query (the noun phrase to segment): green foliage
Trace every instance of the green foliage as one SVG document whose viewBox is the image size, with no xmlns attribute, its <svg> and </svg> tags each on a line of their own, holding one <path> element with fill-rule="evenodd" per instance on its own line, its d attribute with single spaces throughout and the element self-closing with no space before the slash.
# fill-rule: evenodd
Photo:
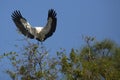
<svg viewBox="0 0 120 80">
<path fill-rule="evenodd" d="M 120 78 L 120 63 L 119 65 L 120 59 L 120 47 L 117 45 L 112 41 L 108 39 L 107 39 L 100 41 L 96 41 L 95 38 L 86 36 L 88 37 L 84 37 L 84 42 L 85 40 L 86 45 L 82 46 L 81 50 L 73 49 L 73 47 L 68 55 L 68 52 L 67 54 L 65 49 L 59 49 L 61 50 L 57 52 L 57 57 L 53 56 L 55 57 L 50 58 L 46 49 L 43 45 L 33 44 L 35 43 L 29 43 L 28 46 L 24 46 L 21 52 L 20 53 L 14 52 L 4 53 L 4 54 L 0 56 L 1 59 L 5 57 L 11 62 L 11 64 L 14 68 L 14 70 L 6 70 L 6 73 L 10 75 L 11 79 L 16 80 L 58 80 L 99 80 L 103 79 L 108 80 L 119 80 Z"/>
<path fill-rule="evenodd" d="M 100 42 L 98 42 L 94 41 L 94 38 L 87 37 L 87 39 L 85 39 L 86 45 L 80 50 L 79 51 L 74 49 L 71 49 L 70 56 L 64 55 L 67 53 L 63 52 L 58 52 L 62 54 L 58 56 L 61 58 L 59 58 L 61 65 L 60 63 L 61 69 L 61 73 L 62 73 L 65 80 L 101 80 L 103 78 L 107 80 L 116 80 L 120 79 L 120 64 L 119 66 L 120 58 L 120 49 L 113 41 L 106 39 Z"/>
<path fill-rule="evenodd" d="M 57 77 L 56 78 L 57 74 L 56 76 L 58 70 L 57 70 L 56 66 L 56 62 L 55 59 L 51 58 L 52 59 L 49 59 L 48 54 L 48 52 L 44 46 L 39 47 L 39 45 L 38 44 L 30 43 L 28 45 L 23 47 L 20 53 L 13 52 L 5 53 L 2 55 L 0 56 L 6 57 L 7 57 L 7 58 L 11 63 L 11 64 L 14 68 L 14 70 L 6 70 L 6 73 L 10 75 L 11 79 L 16 80 L 20 79 L 21 80 L 38 80 L 40 79 L 45 80 L 49 80 L 47 79 L 51 78 L 51 80 L 55 80 Z"/>
</svg>

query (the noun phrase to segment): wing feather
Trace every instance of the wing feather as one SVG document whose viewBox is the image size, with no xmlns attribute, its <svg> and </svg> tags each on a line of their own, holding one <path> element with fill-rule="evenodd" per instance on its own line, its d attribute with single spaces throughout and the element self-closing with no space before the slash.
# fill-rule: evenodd
<svg viewBox="0 0 120 80">
<path fill-rule="evenodd" d="M 47 24 L 46 25 L 43 29 L 43 33 L 45 34 L 44 40 L 45 40 L 49 37 L 52 36 L 56 29 L 57 21 L 56 14 L 57 16 L 57 14 L 54 9 L 50 9 L 48 12 Z"/>
<path fill-rule="evenodd" d="M 22 16 L 19 10 L 17 10 L 13 12 L 11 16 L 13 21 L 14 21 L 14 22 L 16 26 L 22 34 L 32 39 L 35 37 L 29 32 L 29 30 L 25 27 L 29 26 L 30 28 L 30 26 L 26 19 L 23 17 Z"/>
</svg>

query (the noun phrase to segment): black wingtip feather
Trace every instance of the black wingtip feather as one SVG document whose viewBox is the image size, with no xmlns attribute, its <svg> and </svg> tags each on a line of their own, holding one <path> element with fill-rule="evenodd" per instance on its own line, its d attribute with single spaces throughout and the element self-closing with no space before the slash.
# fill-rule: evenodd
<svg viewBox="0 0 120 80">
<path fill-rule="evenodd" d="M 48 19 L 49 17 L 56 18 L 57 13 L 56 13 L 54 9 L 50 9 L 48 12 Z"/>
<path fill-rule="evenodd" d="M 11 18 L 12 16 L 12 20 L 21 20 L 19 19 L 23 18 L 19 10 L 16 10 L 12 13 Z"/>
</svg>

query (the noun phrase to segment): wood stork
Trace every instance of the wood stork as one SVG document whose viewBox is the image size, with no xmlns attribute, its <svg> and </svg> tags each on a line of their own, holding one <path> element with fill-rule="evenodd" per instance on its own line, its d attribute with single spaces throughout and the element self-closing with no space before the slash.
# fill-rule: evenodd
<svg viewBox="0 0 120 80">
<path fill-rule="evenodd" d="M 32 27 L 29 23 L 22 15 L 19 10 L 15 10 L 12 14 L 11 16 L 13 21 L 14 21 L 15 24 L 19 31 L 24 35 L 31 39 L 35 39 L 41 42 L 45 41 L 48 37 L 52 36 L 56 29 L 57 21 L 56 14 L 57 16 L 57 14 L 54 9 L 49 9 L 48 14 L 47 22 L 45 26 L 43 27 Z"/>
</svg>

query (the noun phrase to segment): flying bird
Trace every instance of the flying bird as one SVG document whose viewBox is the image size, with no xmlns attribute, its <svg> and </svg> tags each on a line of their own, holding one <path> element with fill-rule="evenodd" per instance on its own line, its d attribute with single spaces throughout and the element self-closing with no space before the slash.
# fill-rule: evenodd
<svg viewBox="0 0 120 80">
<path fill-rule="evenodd" d="M 26 36 L 31 39 L 35 39 L 41 42 L 45 41 L 48 37 L 52 36 L 56 29 L 57 21 L 57 17 L 56 16 L 57 14 L 54 9 L 49 9 L 48 13 L 47 22 L 45 26 L 43 27 L 32 27 L 26 19 L 24 18 L 19 10 L 15 10 L 12 14 L 11 16 L 13 21 L 20 32 L 25 36 Z"/>
</svg>

